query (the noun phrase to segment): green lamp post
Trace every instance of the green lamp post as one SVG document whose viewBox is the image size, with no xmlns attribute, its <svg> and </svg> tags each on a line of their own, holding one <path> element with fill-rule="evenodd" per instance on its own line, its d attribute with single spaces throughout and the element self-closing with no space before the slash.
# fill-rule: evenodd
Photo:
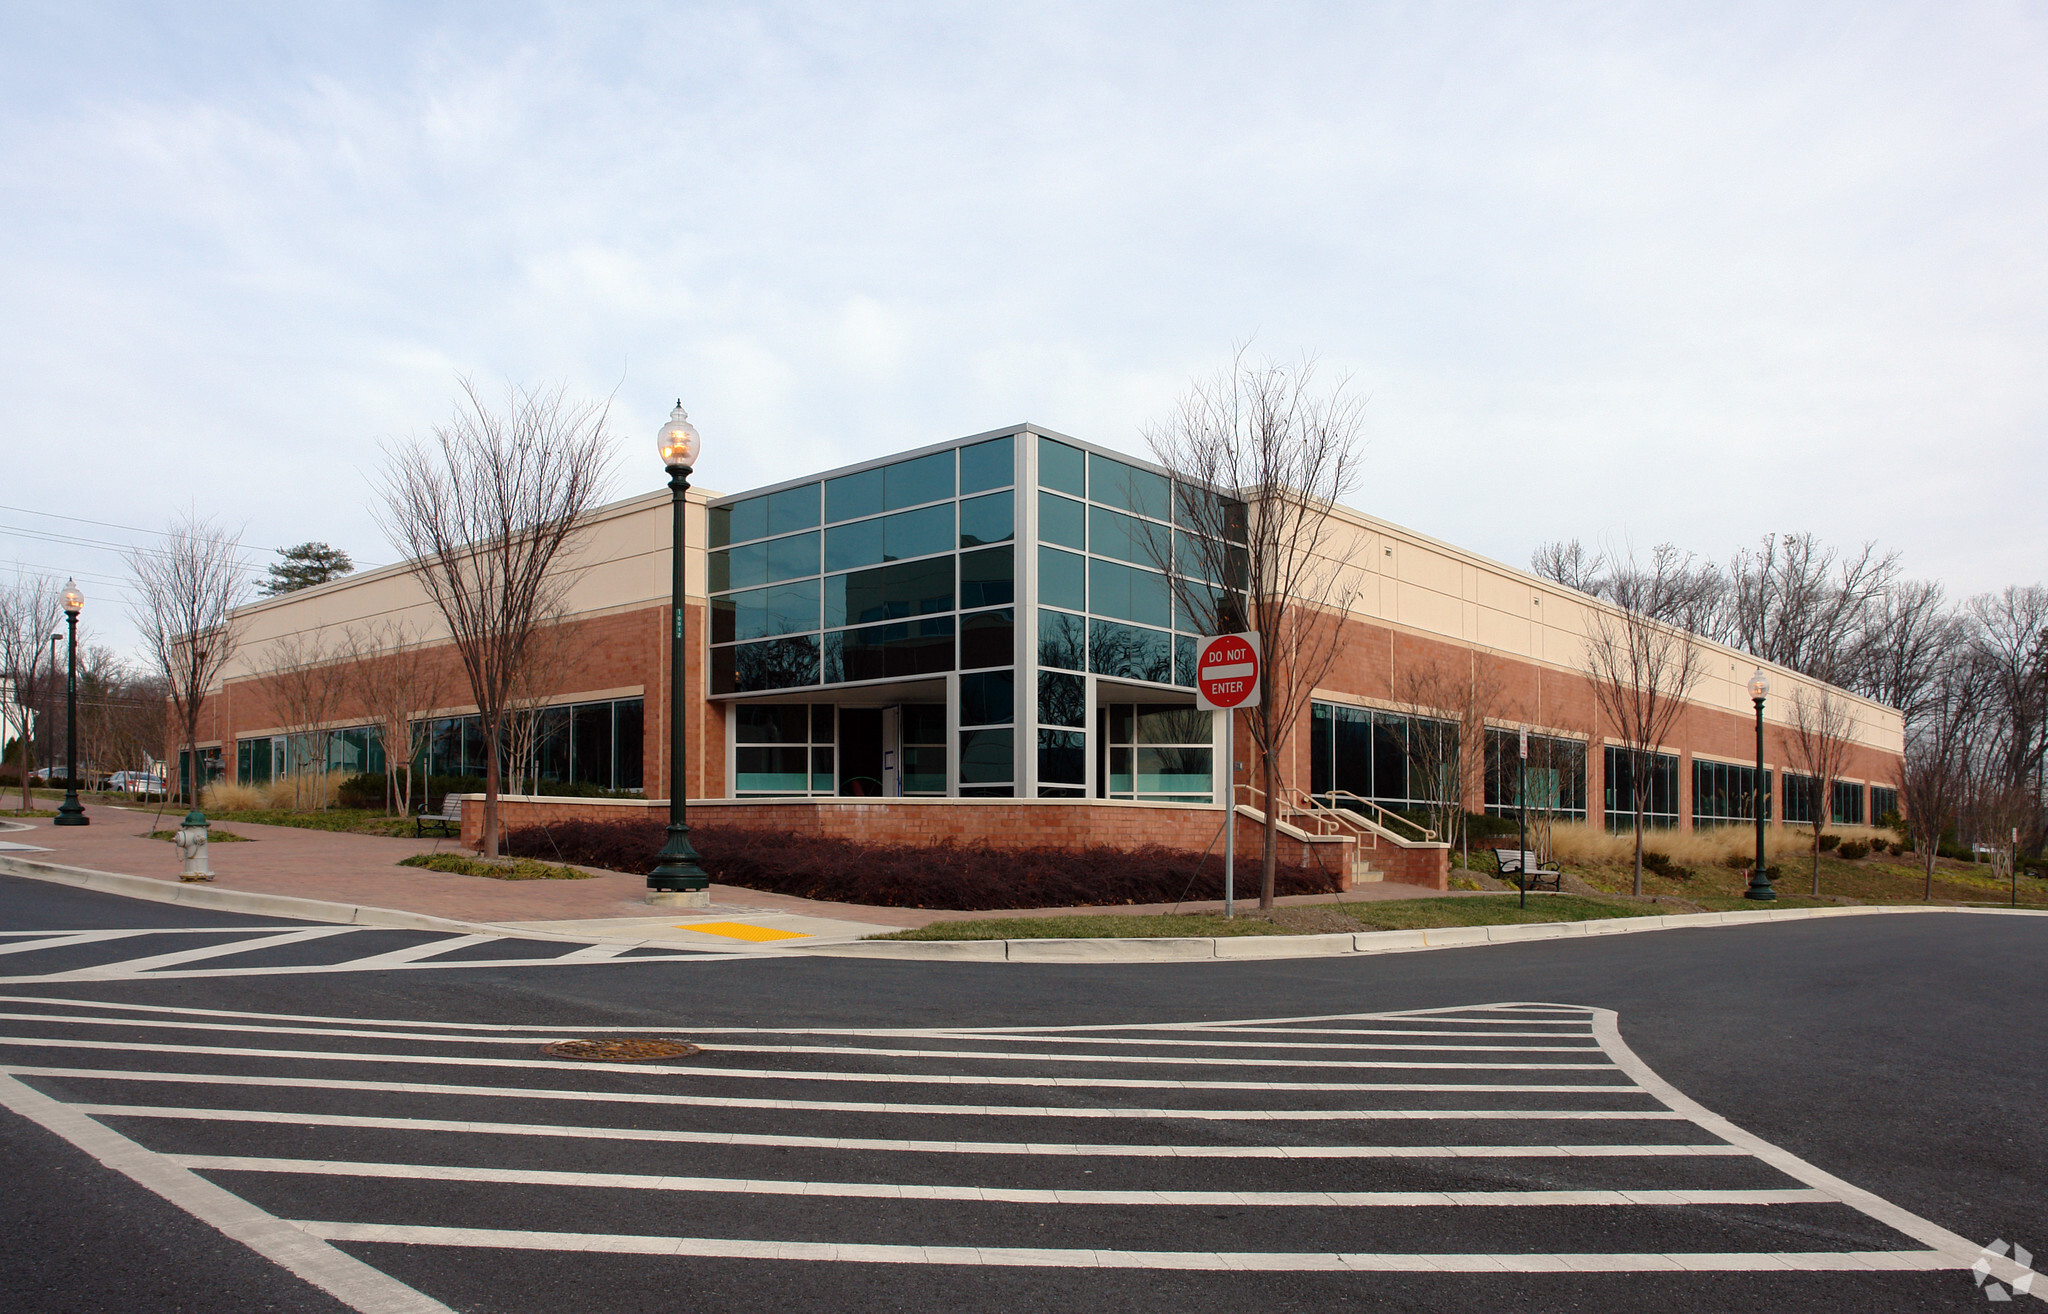
<svg viewBox="0 0 2048 1314">
<path fill-rule="evenodd" d="M 76 627 L 84 599 L 74 580 L 68 580 L 61 601 L 67 618 L 68 654 L 66 706 L 67 752 L 67 787 L 65 796 L 53 824 L 60 826 L 82 826 L 91 824 L 79 800 L 76 789 L 78 766 L 76 699 Z"/>
<path fill-rule="evenodd" d="M 1763 708 L 1771 684 L 1759 667 L 1747 684 L 1755 709 L 1756 765 L 1753 781 L 1753 810 L 1756 852 L 1749 885 L 1744 897 L 1752 900 L 1771 901 L 1777 898 L 1768 874 L 1765 846 L 1765 813 L 1767 805 L 1763 751 Z"/>
<path fill-rule="evenodd" d="M 685 672 L 687 645 L 685 597 L 686 492 L 702 440 L 679 401 L 657 436 L 658 451 L 669 477 L 673 513 L 670 702 L 670 815 L 666 841 L 654 870 L 647 875 L 647 902 L 664 905 L 709 906 L 709 877 L 690 841 L 687 819 L 686 725 L 689 694 Z"/>
</svg>

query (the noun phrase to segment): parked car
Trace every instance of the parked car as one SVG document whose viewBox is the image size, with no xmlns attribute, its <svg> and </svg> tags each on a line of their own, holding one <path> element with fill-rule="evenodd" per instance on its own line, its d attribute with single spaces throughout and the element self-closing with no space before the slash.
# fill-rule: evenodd
<svg viewBox="0 0 2048 1314">
<path fill-rule="evenodd" d="M 106 783 L 108 791 L 122 791 L 133 794 L 163 794 L 166 788 L 165 778 L 144 772 L 122 771 L 111 774 Z"/>
</svg>

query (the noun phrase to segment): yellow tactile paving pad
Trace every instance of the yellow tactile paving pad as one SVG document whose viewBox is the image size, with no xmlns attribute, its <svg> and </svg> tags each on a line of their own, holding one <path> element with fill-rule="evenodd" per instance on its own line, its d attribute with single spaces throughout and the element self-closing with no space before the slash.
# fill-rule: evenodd
<svg viewBox="0 0 2048 1314">
<path fill-rule="evenodd" d="M 772 941 L 793 938 L 810 938 L 808 934 L 734 922 L 709 922 L 679 925 L 675 928 L 755 942 Z"/>
</svg>

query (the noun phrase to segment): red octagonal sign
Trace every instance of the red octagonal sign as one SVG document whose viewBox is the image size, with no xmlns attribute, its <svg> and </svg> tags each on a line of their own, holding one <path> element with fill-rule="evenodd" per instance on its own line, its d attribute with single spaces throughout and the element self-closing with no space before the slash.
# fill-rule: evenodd
<svg viewBox="0 0 2048 1314">
<path fill-rule="evenodd" d="M 1259 702 L 1259 667 L 1262 652 L 1256 634 L 1242 633 L 1204 639 L 1196 661 L 1196 687 L 1198 707 L 1204 710 L 1226 710 L 1256 706 Z"/>
</svg>

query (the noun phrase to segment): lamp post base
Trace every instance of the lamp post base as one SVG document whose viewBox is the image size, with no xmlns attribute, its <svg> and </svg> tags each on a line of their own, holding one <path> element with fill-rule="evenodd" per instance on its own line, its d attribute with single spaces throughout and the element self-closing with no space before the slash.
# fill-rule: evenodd
<svg viewBox="0 0 2048 1314">
<path fill-rule="evenodd" d="M 702 905 L 681 905 L 686 906 L 708 906 L 710 878 L 701 865 L 700 858 L 689 840 L 689 825 L 676 820 L 668 826 L 666 843 L 658 857 L 658 866 L 647 876 L 648 902 L 655 902 L 658 895 L 677 894 L 701 894 L 706 902 Z"/>
<path fill-rule="evenodd" d="M 1749 886 L 1744 894 L 1745 898 L 1758 901 L 1774 901 L 1778 898 L 1767 874 L 1753 870 Z"/>
<path fill-rule="evenodd" d="M 59 826 L 84 826 L 90 824 L 90 820 L 74 792 L 67 792 L 67 796 L 58 809 L 53 824 Z"/>
<path fill-rule="evenodd" d="M 697 909 L 709 909 L 711 905 L 709 888 L 698 889 L 662 890 L 650 889 L 644 901 L 651 907 Z"/>
</svg>

